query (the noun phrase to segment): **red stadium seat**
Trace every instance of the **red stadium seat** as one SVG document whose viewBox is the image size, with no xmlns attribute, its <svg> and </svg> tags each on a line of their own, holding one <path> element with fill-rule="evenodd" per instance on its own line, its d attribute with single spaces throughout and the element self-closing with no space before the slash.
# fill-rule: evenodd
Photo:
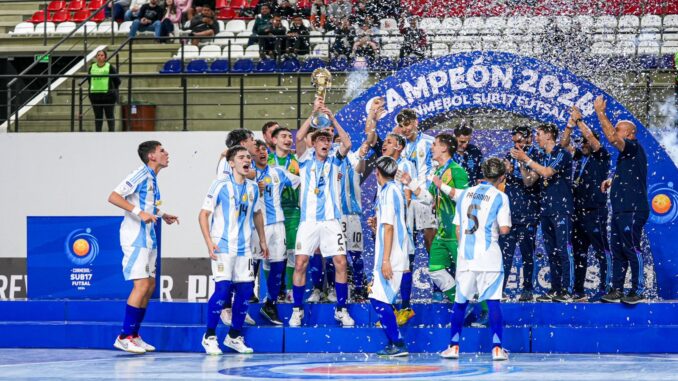
<svg viewBox="0 0 678 381">
<path fill-rule="evenodd" d="M 41 23 L 45 21 L 45 11 L 43 10 L 39 10 L 41 11 L 36 11 L 31 18 L 32 19 L 27 20 L 28 22 L 37 23 Z M 47 17 L 49 18 L 49 14 Z"/>
<path fill-rule="evenodd" d="M 256 8 L 259 2 L 259 0 L 251 0 L 249 4 L 249 7 L 252 8 Z"/>
<path fill-rule="evenodd" d="M 105 20 L 105 10 L 102 9 L 102 10 L 97 13 L 91 20 L 92 21 L 98 23 L 99 23 Z"/>
<path fill-rule="evenodd" d="M 224 8 L 220 9 L 216 17 L 220 20 L 228 20 L 235 19 L 237 16 L 236 12 L 233 9 L 229 8 Z"/>
<path fill-rule="evenodd" d="M 77 11 L 83 9 L 85 5 L 85 0 L 71 0 L 68 6 L 68 10 L 73 11 Z"/>
<path fill-rule="evenodd" d="M 216 2 L 215 6 L 217 10 L 228 7 L 228 0 L 216 0 Z"/>
<path fill-rule="evenodd" d="M 311 8 L 312 4 L 312 1 L 308 0 L 298 0 L 297 5 L 298 8 L 301 9 L 306 9 Z"/>
<path fill-rule="evenodd" d="M 242 7 L 246 6 L 246 0 L 231 0 L 229 7 L 232 9 L 238 9 Z"/>
<path fill-rule="evenodd" d="M 79 10 L 74 13 L 71 17 L 70 21 L 77 23 L 80 23 L 86 20 L 90 15 L 90 11 L 88 10 Z"/>
<path fill-rule="evenodd" d="M 59 23 L 67 21 L 70 17 L 70 13 L 68 10 L 64 9 L 54 13 L 51 18 L 51 22 Z"/>
<path fill-rule="evenodd" d="M 61 0 L 54 0 L 50 2 L 47 9 L 50 11 L 54 12 L 59 11 L 65 8 L 66 4 L 66 2 Z"/>
<path fill-rule="evenodd" d="M 91 0 L 88 6 L 87 7 L 90 11 L 94 11 L 98 9 L 103 5 L 104 1 L 105 0 Z"/>
</svg>

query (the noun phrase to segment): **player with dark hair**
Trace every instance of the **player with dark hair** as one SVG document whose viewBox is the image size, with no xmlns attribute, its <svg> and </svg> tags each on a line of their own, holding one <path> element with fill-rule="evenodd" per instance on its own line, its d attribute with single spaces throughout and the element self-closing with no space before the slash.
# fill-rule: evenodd
<svg viewBox="0 0 678 381">
<path fill-rule="evenodd" d="M 273 132 L 280 127 L 279 123 L 275 121 L 267 121 L 262 127 L 261 131 L 266 145 L 270 152 L 273 152 L 275 149 L 275 145 L 273 141 Z"/>
<path fill-rule="evenodd" d="M 251 156 L 256 154 L 255 140 L 252 131 L 245 129 L 238 129 L 228 132 L 225 143 L 227 148 L 221 155 L 217 167 L 217 179 L 226 179 L 231 169 L 226 158 L 228 151 L 228 149 L 237 145 L 241 146 L 247 149 Z"/>
<path fill-rule="evenodd" d="M 482 176 L 480 165 L 482 161 L 483 157 L 481 150 L 475 145 L 470 142 L 473 131 L 472 127 L 462 124 L 452 130 L 457 141 L 457 145 L 456 150 L 452 156 L 454 161 L 467 171 L 469 179 L 469 185 L 475 185 Z"/>
<path fill-rule="evenodd" d="M 144 164 L 122 181 L 109 196 L 108 201 L 126 212 L 120 228 L 120 242 L 123 253 L 122 267 L 125 280 L 133 281 L 134 285 L 127 300 L 125 315 L 121 334 L 115 340 L 114 347 L 132 353 L 138 354 L 155 351 L 155 347 L 144 342 L 139 334 L 140 326 L 144 318 L 149 301 L 155 288 L 157 249 L 158 244 L 154 226 L 159 217 L 168 224 L 179 223 L 178 217 L 163 212 L 158 208 L 161 204 L 160 192 L 157 181 L 157 176 L 160 170 L 167 167 L 169 163 L 169 155 L 159 141 L 147 141 L 140 144 L 137 153 Z"/>
</svg>

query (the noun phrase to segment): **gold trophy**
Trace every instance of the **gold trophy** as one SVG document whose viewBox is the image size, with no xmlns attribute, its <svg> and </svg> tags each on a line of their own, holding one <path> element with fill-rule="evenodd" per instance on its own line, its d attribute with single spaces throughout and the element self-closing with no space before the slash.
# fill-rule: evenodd
<svg viewBox="0 0 678 381">
<path fill-rule="evenodd" d="M 326 92 L 331 86 L 332 76 L 328 69 L 322 68 L 317 68 L 312 73 L 311 78 L 311 82 L 314 87 L 316 87 L 316 97 L 325 100 Z M 328 127 L 332 124 L 329 115 L 319 111 L 313 114 L 311 120 L 311 126 L 318 129 L 323 129 Z"/>
</svg>

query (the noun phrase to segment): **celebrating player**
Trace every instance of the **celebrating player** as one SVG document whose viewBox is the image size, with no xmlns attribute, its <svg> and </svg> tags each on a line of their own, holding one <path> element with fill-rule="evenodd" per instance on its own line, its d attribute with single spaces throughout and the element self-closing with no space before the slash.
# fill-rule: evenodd
<svg viewBox="0 0 678 381">
<path fill-rule="evenodd" d="M 167 167 L 169 163 L 169 154 L 158 141 L 145 141 L 138 146 L 138 155 L 144 164 L 124 179 L 109 196 L 108 202 L 126 211 L 120 229 L 120 244 L 124 254 L 122 263 L 124 279 L 133 281 L 134 285 L 127 302 L 122 331 L 115 341 L 114 347 L 131 353 L 139 354 L 155 351 L 155 347 L 144 342 L 138 333 L 146 312 L 147 306 L 155 288 L 157 249 L 157 240 L 154 225 L 159 217 L 168 224 L 179 223 L 178 217 L 163 212 L 158 208 L 161 204 L 160 192 L 157 181 L 157 176 L 160 170 Z"/>
<path fill-rule="evenodd" d="M 208 303 L 207 328 L 202 340 L 203 349 L 212 356 L 221 354 L 215 331 L 223 307 L 232 286 L 235 290 L 235 299 L 233 303 L 233 314 L 231 327 L 224 341 L 224 345 L 240 353 L 253 353 L 252 348 L 246 346 L 241 332 L 247 310 L 247 303 L 253 292 L 254 280 L 251 246 L 251 233 L 256 227 L 263 258 L 269 257 L 264 228 L 264 220 L 258 185 L 246 177 L 251 169 L 252 159 L 246 148 L 238 145 L 229 149 L 226 157 L 231 170 L 226 179 L 214 181 L 205 199 L 199 215 L 200 228 L 211 259 L 212 271 L 215 283 L 215 290 Z"/>
<path fill-rule="evenodd" d="M 455 137 L 457 140 L 457 146 L 456 150 L 452 156 L 453 160 L 465 170 L 468 176 L 470 185 L 476 185 L 477 181 L 482 178 L 482 172 L 480 167 L 483 157 L 481 150 L 475 145 L 470 142 L 472 135 L 474 129 L 464 124 L 462 124 L 455 128 L 453 132 Z"/>
</svg>

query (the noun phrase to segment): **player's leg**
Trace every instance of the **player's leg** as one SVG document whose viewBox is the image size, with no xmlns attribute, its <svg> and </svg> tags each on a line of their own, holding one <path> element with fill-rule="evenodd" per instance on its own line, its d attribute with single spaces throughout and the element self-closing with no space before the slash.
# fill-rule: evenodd
<svg viewBox="0 0 678 381">
<path fill-rule="evenodd" d="M 287 262 L 285 270 L 285 293 L 286 291 L 285 302 L 292 302 L 293 277 L 295 265 L 295 248 L 296 240 L 299 224 L 299 218 L 286 215 L 284 224 L 285 226 L 286 237 L 285 241 L 287 252 Z"/>
<path fill-rule="evenodd" d="M 533 301 L 534 279 L 534 254 L 536 250 L 536 244 L 537 226 L 536 222 L 532 222 L 523 225 L 519 225 L 518 238 L 518 244 L 521 254 L 523 273 L 523 291 L 520 296 L 519 301 L 523 302 L 528 301 Z"/>
<path fill-rule="evenodd" d="M 586 301 L 584 286 L 587 272 L 587 253 L 591 243 L 589 239 L 588 229 L 585 220 L 594 217 L 586 214 L 580 214 L 574 217 L 572 233 L 572 249 L 574 260 L 574 277 L 573 300 L 576 301 Z"/>
<path fill-rule="evenodd" d="M 451 301 L 455 300 L 455 281 L 452 275 L 453 272 L 452 267 L 453 264 L 452 259 L 453 249 L 456 254 L 456 249 L 457 245 L 456 240 L 445 240 L 437 238 L 432 242 L 429 259 L 429 274 L 433 282 L 447 297 Z"/>
<path fill-rule="evenodd" d="M 328 259 L 323 260 L 324 266 L 324 272 L 326 283 L 326 291 L 324 301 L 331 303 L 337 303 L 337 298 L 335 286 L 336 272 L 335 266 L 333 261 Z"/>
<path fill-rule="evenodd" d="M 259 312 L 272 323 L 276 325 L 282 325 L 282 320 L 279 318 L 277 310 L 277 296 L 282 284 L 282 279 L 286 264 L 285 226 L 282 222 L 271 225 L 267 231 L 267 242 L 269 249 L 269 258 L 265 261 L 268 266 L 267 279 L 267 297 Z"/>
<path fill-rule="evenodd" d="M 649 212 L 635 212 L 626 214 L 631 215 L 625 218 L 630 221 L 630 229 L 625 229 L 623 239 L 624 252 L 628 262 L 631 273 L 631 289 L 627 295 L 620 300 L 626 304 L 636 304 L 643 301 L 642 294 L 644 290 L 644 280 L 643 271 L 644 264 L 641 244 L 642 230 L 648 218 Z"/>
<path fill-rule="evenodd" d="M 451 322 L 451 336 L 450 343 L 447 349 L 440 353 L 441 358 L 455 359 L 459 359 L 459 343 L 469 300 L 476 292 L 475 282 L 473 282 L 471 271 L 464 271 L 462 272 L 457 272 L 457 289 L 455 295 L 455 301 L 452 309 Z"/>
<path fill-rule="evenodd" d="M 502 292 L 501 287 L 503 283 L 504 274 L 500 272 L 474 272 L 476 287 L 479 295 L 478 300 L 486 303 L 488 307 L 489 325 L 492 337 L 492 357 L 494 361 L 508 360 L 508 353 L 502 347 L 503 327 L 501 310 L 500 305 L 500 300 Z"/>
<path fill-rule="evenodd" d="M 310 258 L 309 262 L 310 268 L 310 272 L 312 288 L 311 293 L 307 301 L 310 303 L 317 303 L 321 301 L 323 284 L 323 261 L 322 256 L 317 249 Z"/>
<path fill-rule="evenodd" d="M 252 348 L 248 347 L 245 343 L 242 332 L 242 328 L 246 318 L 248 306 L 248 301 L 251 297 L 254 286 L 254 266 L 252 258 L 244 256 L 235 257 L 232 278 L 233 282 L 231 288 L 235 290 L 235 294 L 233 302 L 233 314 L 232 323 L 227 336 L 224 341 L 224 345 L 240 353 L 248 354 L 253 352 Z"/>
<path fill-rule="evenodd" d="M 371 304 L 379 316 L 380 322 L 386 334 L 388 341 L 388 346 L 377 354 L 381 356 L 392 357 L 406 356 L 408 352 L 394 315 L 392 304 L 395 300 L 402 278 L 403 272 L 394 272 L 393 276 L 390 280 L 386 280 L 382 275 L 380 270 L 375 269 L 373 273 L 373 282 L 369 298 Z"/>
<path fill-rule="evenodd" d="M 613 273 L 612 280 L 612 288 L 609 292 L 600 299 L 604 302 L 619 303 L 624 295 L 623 293 L 626 270 L 626 259 L 623 250 L 623 242 L 624 226 L 625 222 L 621 214 L 615 212 L 611 217 L 610 228 L 611 232 L 610 237 L 610 246 L 612 254 Z"/>
<path fill-rule="evenodd" d="M 509 234 L 501 235 L 498 240 L 502 252 L 503 262 L 503 268 L 506 275 L 504 281 L 503 289 L 506 289 L 507 283 L 513 264 L 515 254 L 515 250 L 517 245 L 519 232 L 518 229 L 518 224 L 513 225 Z M 516 276 L 517 284 L 517 288 L 519 285 L 519 273 L 517 270 Z"/>
<path fill-rule="evenodd" d="M 304 222 L 299 225 L 296 239 L 295 268 L 293 279 L 293 301 L 294 303 L 292 316 L 289 321 L 289 325 L 293 327 L 300 326 L 303 318 L 303 301 L 306 284 L 306 273 L 310 258 L 318 248 L 321 233 L 318 222 Z"/>
<path fill-rule="evenodd" d="M 332 220 L 319 223 L 321 233 L 320 248 L 323 256 L 327 259 L 331 259 L 334 264 L 335 270 L 335 289 L 337 298 L 335 314 L 335 319 L 344 326 L 354 326 L 354 321 L 350 316 L 347 309 L 348 287 L 348 278 L 346 254 L 346 245 L 344 233 L 342 231 L 341 223 L 337 220 Z"/>
<path fill-rule="evenodd" d="M 363 253 L 363 232 L 359 215 L 350 215 L 348 218 L 348 223 L 346 237 L 347 238 L 348 254 L 350 258 L 352 267 L 352 279 L 354 287 L 354 301 L 361 301 L 366 298 L 365 287 L 365 275 L 364 262 L 362 257 Z"/>
<path fill-rule="evenodd" d="M 584 221 L 588 237 L 594 250 L 594 255 L 599 264 L 600 274 L 600 279 L 598 292 L 588 300 L 595 303 L 600 300 L 609 290 L 611 286 L 612 268 L 612 257 L 608 237 L 607 224 L 608 216 L 607 209 L 601 208 L 596 211 L 594 218 L 588 219 Z"/>
<path fill-rule="evenodd" d="M 401 297 L 401 304 L 400 308 L 396 313 L 396 320 L 399 326 L 401 326 L 405 324 L 416 315 L 415 311 L 411 307 L 411 295 L 413 279 L 413 268 L 415 257 L 413 253 L 408 255 L 409 265 L 409 269 L 403 273 L 400 289 Z"/>
<path fill-rule="evenodd" d="M 541 220 L 542 233 L 544 246 L 545 251 L 548 257 L 549 269 L 550 269 L 551 287 L 547 293 L 538 297 L 536 301 L 546 302 L 550 302 L 556 294 L 561 288 L 562 285 L 560 275 L 561 277 L 559 259 L 556 254 L 555 248 L 556 244 L 554 216 L 542 215 Z"/>
<path fill-rule="evenodd" d="M 571 294 L 574 277 L 574 263 L 571 244 L 571 215 L 557 215 L 555 221 L 555 244 L 559 268 L 561 272 L 561 287 L 559 291 L 559 295 L 553 298 L 554 301 L 561 302 L 571 301 Z"/>
</svg>

